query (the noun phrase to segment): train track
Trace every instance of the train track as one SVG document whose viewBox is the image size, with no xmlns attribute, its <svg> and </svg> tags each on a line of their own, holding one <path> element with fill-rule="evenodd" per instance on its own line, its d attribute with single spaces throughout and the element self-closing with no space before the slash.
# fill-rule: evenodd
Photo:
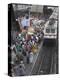
<svg viewBox="0 0 60 80">
<path fill-rule="evenodd" d="M 41 60 L 38 71 L 37 72 L 38 75 L 45 74 L 50 74 L 51 73 L 52 75 L 52 71 L 51 71 L 53 68 L 53 64 L 54 66 L 53 62 L 53 58 L 55 57 L 51 56 L 55 54 L 55 47 L 53 46 L 54 47 L 51 46 L 47 47 L 49 46 L 44 46 L 43 48 L 42 46 L 42 51 L 41 52 L 43 56 L 42 56 Z"/>
</svg>

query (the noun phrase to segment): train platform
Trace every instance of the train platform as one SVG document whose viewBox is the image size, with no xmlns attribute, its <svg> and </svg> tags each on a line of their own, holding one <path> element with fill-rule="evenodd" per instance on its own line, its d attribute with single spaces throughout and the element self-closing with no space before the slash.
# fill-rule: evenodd
<svg viewBox="0 0 60 80">
<path fill-rule="evenodd" d="M 28 65 L 26 62 L 25 66 L 26 70 L 26 75 L 31 75 L 34 74 L 32 75 L 36 74 L 36 68 L 37 68 L 39 64 L 38 65 L 39 61 L 39 57 L 37 56 L 41 55 L 40 52 L 41 49 L 43 44 L 43 40 L 39 46 L 39 49 L 37 53 L 33 55 L 33 63 L 29 63 Z M 38 64 L 37 62 L 38 60 Z"/>
</svg>

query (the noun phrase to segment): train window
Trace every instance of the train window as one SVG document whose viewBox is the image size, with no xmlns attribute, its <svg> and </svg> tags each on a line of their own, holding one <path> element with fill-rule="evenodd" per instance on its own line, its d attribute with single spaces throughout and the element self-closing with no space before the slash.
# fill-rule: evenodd
<svg viewBox="0 0 60 80">
<path fill-rule="evenodd" d="M 46 32 L 49 33 L 50 33 L 50 29 L 46 29 Z"/>
<path fill-rule="evenodd" d="M 51 29 L 51 33 L 55 33 L 55 29 Z"/>
</svg>

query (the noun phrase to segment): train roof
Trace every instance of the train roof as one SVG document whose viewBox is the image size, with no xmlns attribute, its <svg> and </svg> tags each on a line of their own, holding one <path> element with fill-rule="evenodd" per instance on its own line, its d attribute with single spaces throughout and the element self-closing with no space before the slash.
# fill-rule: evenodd
<svg viewBox="0 0 60 80">
<path fill-rule="evenodd" d="M 52 14 L 47 21 L 45 25 L 45 27 L 57 27 L 58 17 L 58 7 L 54 8 L 54 10 Z"/>
<path fill-rule="evenodd" d="M 55 8 L 52 14 L 49 19 L 54 18 L 54 19 L 58 19 L 58 12 L 59 14 L 58 10 L 59 12 L 58 8 L 59 7 Z"/>
<path fill-rule="evenodd" d="M 48 20 L 45 25 L 45 28 L 49 27 L 53 27 L 57 28 L 57 21 L 53 22 L 55 23 L 51 25 L 49 24 L 49 20 Z"/>
</svg>

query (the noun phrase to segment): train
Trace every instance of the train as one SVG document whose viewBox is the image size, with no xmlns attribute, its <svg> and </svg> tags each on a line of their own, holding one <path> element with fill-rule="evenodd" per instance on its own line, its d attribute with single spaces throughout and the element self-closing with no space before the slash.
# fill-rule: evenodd
<svg viewBox="0 0 60 80">
<path fill-rule="evenodd" d="M 44 43 L 49 41 L 53 41 L 53 42 L 57 40 L 58 28 L 58 8 L 59 7 L 55 8 L 52 14 L 49 18 L 44 26 L 44 31 L 43 29 L 44 37 Z"/>
<path fill-rule="evenodd" d="M 50 19 L 51 20 L 47 20 L 49 21 L 45 24 L 44 31 L 44 39 L 57 39 L 57 23 L 59 22 L 55 21 L 54 21 Z"/>
</svg>

